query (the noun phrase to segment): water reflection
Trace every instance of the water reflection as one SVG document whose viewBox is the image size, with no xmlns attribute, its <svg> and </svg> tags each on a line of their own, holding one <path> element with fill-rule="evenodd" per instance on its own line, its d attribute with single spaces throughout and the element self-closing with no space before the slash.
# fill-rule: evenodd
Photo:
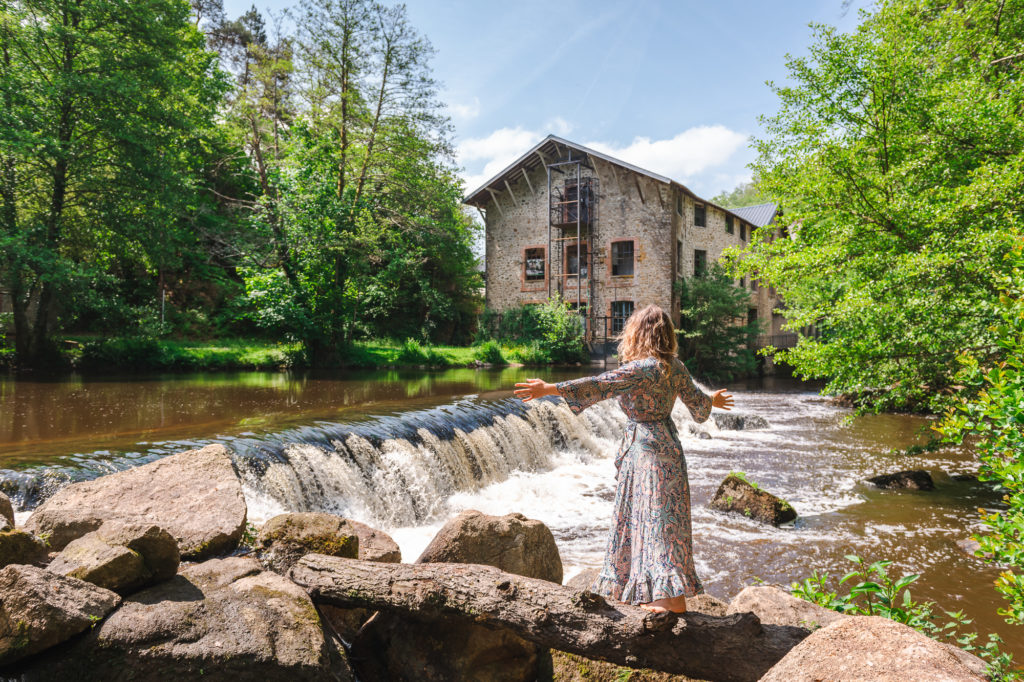
<svg viewBox="0 0 1024 682">
<path fill-rule="evenodd" d="M 336 373 L 322 372 L 252 372 L 116 377 L 71 376 L 56 380 L 0 378 L 0 468 L 17 468 L 51 461 L 56 457 L 101 449 L 126 449 L 145 439 L 167 440 L 201 438 L 280 428 L 294 422 L 317 419 L 346 420 L 374 414 L 388 414 L 440 404 L 458 396 L 508 391 L 511 385 L 527 376 L 539 375 L 552 380 L 581 375 L 591 369 L 565 370 L 510 368 L 489 371 L 463 368 L 438 371 L 394 370 Z"/>
</svg>

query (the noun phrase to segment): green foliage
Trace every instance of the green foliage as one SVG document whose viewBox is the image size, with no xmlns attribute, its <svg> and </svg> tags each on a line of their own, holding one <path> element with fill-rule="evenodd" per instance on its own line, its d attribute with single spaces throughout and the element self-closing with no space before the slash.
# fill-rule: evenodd
<svg viewBox="0 0 1024 682">
<path fill-rule="evenodd" d="M 529 343 L 543 335 L 538 305 L 524 305 L 499 312 L 487 309 L 483 312 L 478 322 L 477 337 L 478 342 L 488 339 L 514 343 Z"/>
<path fill-rule="evenodd" d="M 570 363 L 586 361 L 588 357 L 584 339 L 584 328 L 581 316 L 569 308 L 567 303 L 557 295 L 538 306 L 537 310 L 542 340 L 545 349 L 554 363 Z"/>
<path fill-rule="evenodd" d="M 719 264 L 714 264 L 704 276 L 679 280 L 677 285 L 680 301 L 680 324 L 678 332 L 680 356 L 694 375 L 706 380 L 726 381 L 752 373 L 757 367 L 755 353 L 748 347 L 760 331 L 759 322 L 748 323 L 747 319 L 750 297 L 745 289 L 735 286 Z"/>
<path fill-rule="evenodd" d="M 449 363 L 447 358 L 428 345 L 424 345 L 414 339 L 410 339 L 405 341 L 398 355 L 397 359 L 399 363 L 415 365 L 447 366 Z"/>
<path fill-rule="evenodd" d="M 762 194 L 755 183 L 751 182 L 739 183 L 732 191 L 723 191 L 711 198 L 711 201 L 716 204 L 728 208 L 737 208 L 767 203 L 772 201 L 770 198 Z"/>
<path fill-rule="evenodd" d="M 936 640 L 948 640 L 986 660 L 989 674 L 993 680 L 1011 680 L 1019 678 L 1012 668 L 1012 656 L 999 650 L 1000 639 L 996 634 L 989 634 L 987 643 L 980 647 L 975 644 L 978 635 L 974 632 L 962 632 L 962 628 L 971 623 L 960 611 L 937 613 L 938 606 L 933 602 L 920 602 L 913 600 L 909 588 L 921 575 L 914 574 L 893 578 L 887 573 L 892 561 L 883 560 L 868 564 L 857 555 L 847 555 L 846 559 L 854 564 L 855 568 L 838 581 L 838 586 L 831 588 L 829 574 L 814 571 L 810 577 L 791 584 L 790 591 L 795 596 L 828 609 L 851 615 L 864 615 L 884 617 L 909 626 Z M 944 616 L 945 623 L 936 622 Z"/>
<path fill-rule="evenodd" d="M 732 471 L 727 475 L 732 476 L 738 478 L 747 483 L 756 489 L 760 489 L 759 484 L 749 479 L 746 473 L 741 471 Z"/>
<path fill-rule="evenodd" d="M 277 369 L 306 365 L 300 347 L 297 343 L 285 344 L 240 340 L 225 340 L 209 343 L 184 342 L 148 337 L 126 337 L 83 341 L 79 352 L 72 359 L 79 369 L 111 371 L 190 371 L 236 369 Z"/>
<path fill-rule="evenodd" d="M 1004 491 L 1005 510 L 981 514 L 990 532 L 979 538 L 982 552 L 990 555 L 993 562 L 1012 567 L 1002 572 L 995 587 L 1009 601 L 1009 606 L 999 611 L 1011 623 L 1024 624 L 1024 577 L 1020 574 L 1024 566 L 1024 245 L 1018 245 L 1012 256 L 1017 266 L 1004 282 L 1004 293 L 1000 300 L 1001 320 L 991 328 L 1000 354 L 962 352 L 957 380 L 965 386 L 963 397 L 945 413 L 935 429 L 946 441 L 958 442 L 969 436 L 974 437 L 981 466 L 980 478 L 997 482 Z M 1000 360 L 992 361 L 993 354 Z"/>
<path fill-rule="evenodd" d="M 505 360 L 503 356 L 501 348 L 496 341 L 489 340 L 480 344 L 474 348 L 474 359 L 484 363 L 495 364 L 504 364 Z"/>
<path fill-rule="evenodd" d="M 943 409 L 957 390 L 955 357 L 961 352 L 995 349 L 992 326 L 998 319 L 998 284 L 1008 265 L 1004 257 L 1019 236 L 1024 214 L 1024 64 L 1019 55 L 1024 23 L 1021 3 L 989 0 L 943 3 L 932 0 L 883 0 L 861 15 L 861 24 L 848 34 L 827 26 L 813 26 L 814 38 L 807 57 L 789 57 L 787 83 L 773 85 L 780 110 L 762 120 L 766 135 L 756 141 L 759 157 L 753 167 L 756 186 L 786 206 L 784 231 L 759 228 L 746 252 L 731 251 L 733 274 L 751 274 L 783 295 L 790 330 L 816 325 L 821 338 L 802 338 L 796 348 L 775 355 L 803 376 L 828 379 L 827 392 L 854 396 L 863 409 Z M 999 361 L 998 352 L 981 363 Z"/>
<path fill-rule="evenodd" d="M 514 347 L 509 354 L 510 360 L 526 365 L 542 365 L 551 364 L 552 358 L 550 353 L 542 342 L 535 340 L 528 344 Z"/>
</svg>

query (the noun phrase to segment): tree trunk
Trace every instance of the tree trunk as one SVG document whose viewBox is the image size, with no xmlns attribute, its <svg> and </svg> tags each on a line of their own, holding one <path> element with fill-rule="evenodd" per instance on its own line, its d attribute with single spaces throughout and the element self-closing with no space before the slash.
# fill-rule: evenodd
<svg viewBox="0 0 1024 682">
<path fill-rule="evenodd" d="M 429 621 L 449 619 L 508 629 L 519 636 L 546 647 L 637 668 L 647 668 L 714 681 L 756 681 L 809 633 L 800 627 L 762 625 L 753 613 L 717 617 L 700 614 L 652 614 L 636 606 L 608 604 L 602 597 L 545 581 L 506 573 L 489 566 L 466 564 L 386 564 L 308 554 L 291 569 L 290 578 L 309 592 L 314 602 L 344 607 L 367 607 L 401 613 L 418 620 Z"/>
</svg>

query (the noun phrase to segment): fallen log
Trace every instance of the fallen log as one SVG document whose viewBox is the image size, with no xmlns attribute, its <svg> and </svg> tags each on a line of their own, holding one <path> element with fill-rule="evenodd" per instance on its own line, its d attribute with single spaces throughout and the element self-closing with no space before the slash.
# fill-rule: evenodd
<svg viewBox="0 0 1024 682">
<path fill-rule="evenodd" d="M 545 581 L 506 573 L 492 567 L 473 564 L 385 564 L 308 553 L 290 570 L 290 579 L 306 589 L 315 603 L 346 607 L 366 607 L 400 613 L 422 621 L 452 619 L 506 629 L 543 646 L 636 668 L 649 668 L 711 681 L 744 682 L 756 680 L 810 633 L 803 628 L 762 624 L 752 612 L 719 617 L 692 612 L 681 615 L 653 614 L 637 606 L 607 603 L 601 596 Z"/>
</svg>

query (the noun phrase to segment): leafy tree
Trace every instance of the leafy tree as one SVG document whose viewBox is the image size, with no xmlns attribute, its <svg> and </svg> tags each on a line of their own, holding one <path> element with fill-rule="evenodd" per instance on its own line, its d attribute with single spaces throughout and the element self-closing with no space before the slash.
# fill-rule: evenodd
<svg viewBox="0 0 1024 682">
<path fill-rule="evenodd" d="M 711 201 L 721 206 L 728 208 L 737 208 L 756 205 L 771 202 L 770 198 L 762 194 L 757 185 L 752 182 L 739 183 L 732 191 L 723 191 L 711 198 Z"/>
<path fill-rule="evenodd" d="M 789 83 L 772 86 L 781 103 L 778 112 L 763 119 L 766 135 L 755 142 L 760 156 L 753 166 L 757 187 L 785 204 L 788 238 L 774 238 L 769 230 L 758 230 L 745 253 L 732 252 L 734 272 L 753 274 L 784 296 L 790 330 L 815 324 L 822 337 L 801 339 L 797 347 L 776 355 L 805 376 L 829 378 L 828 391 L 856 396 L 864 409 L 941 408 L 957 390 L 955 357 L 968 350 L 986 367 L 1003 356 L 991 328 L 998 319 L 999 284 L 1010 263 L 1005 257 L 1019 235 L 1024 212 L 1024 83 L 1020 50 L 1024 36 L 1024 8 L 1019 0 L 968 0 L 956 4 L 926 0 L 883 0 L 847 35 L 827 26 L 813 26 L 814 40 L 807 57 L 789 57 Z"/>
<path fill-rule="evenodd" d="M 65 320 L 73 303 L 107 287 L 119 269 L 140 269 L 155 274 L 178 266 L 191 236 L 182 218 L 196 196 L 204 130 L 209 130 L 223 87 L 201 37 L 189 20 L 189 4 L 180 0 L 152 0 L 141 4 L 109 0 L 16 0 L 0 7 L 0 276 L 12 299 L 18 361 L 25 364 L 42 362 L 54 352 L 53 336 Z"/>
<path fill-rule="evenodd" d="M 681 357 L 693 373 L 702 379 L 724 381 L 749 374 L 757 369 L 757 361 L 750 344 L 760 332 L 760 323 L 746 321 L 751 298 L 746 290 L 736 286 L 717 262 L 708 272 L 701 276 L 679 280 L 678 287 L 680 302 L 680 327 L 677 331 Z"/>
</svg>

